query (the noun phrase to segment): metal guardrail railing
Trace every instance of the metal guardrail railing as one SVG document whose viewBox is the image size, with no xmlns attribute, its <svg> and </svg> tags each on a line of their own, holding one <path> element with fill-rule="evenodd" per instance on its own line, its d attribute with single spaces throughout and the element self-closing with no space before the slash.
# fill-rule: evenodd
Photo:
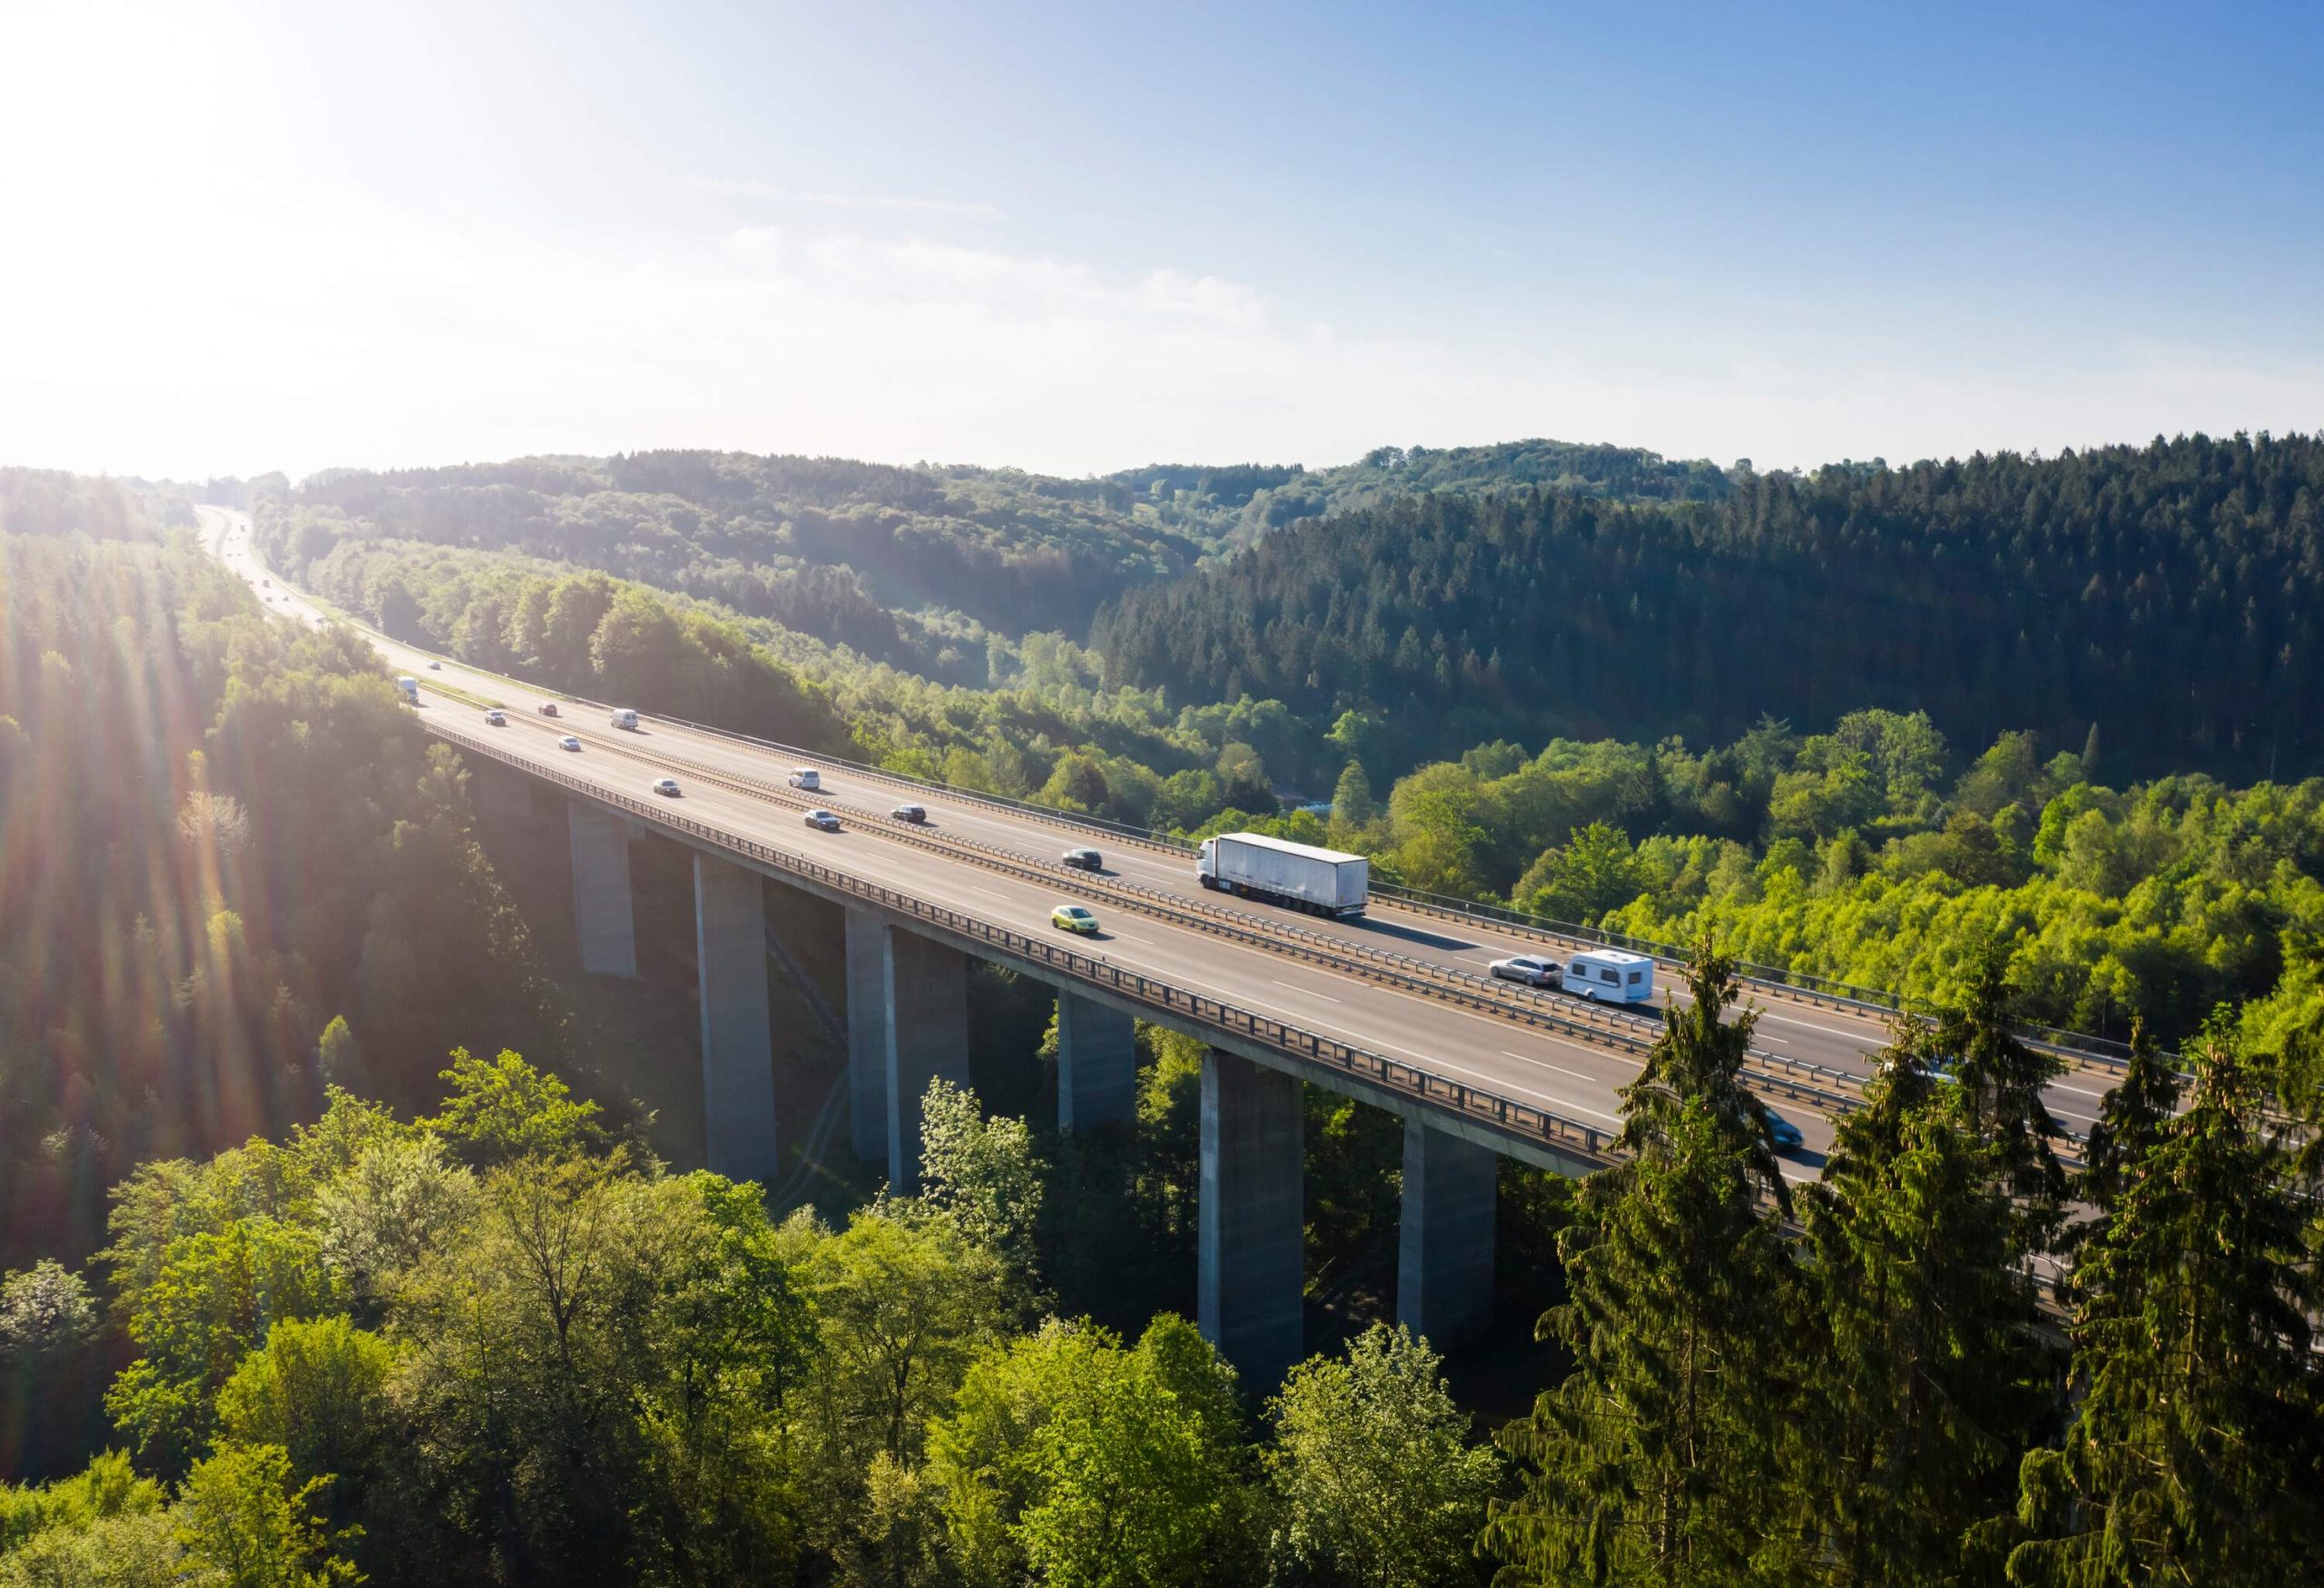
<svg viewBox="0 0 2324 1588">
<path fill-rule="evenodd" d="M 703 823 L 672 809 L 596 786 L 558 770 L 515 755 L 488 739 L 430 720 L 428 731 L 601 804 L 706 841 L 716 847 L 948 931 L 1053 972 L 1107 989 L 1178 1020 L 1260 1043 L 1541 1143 L 1609 1163 L 1612 1132 L 1508 1098 L 1110 963 L 1102 957 L 1021 933 Z"/>
</svg>

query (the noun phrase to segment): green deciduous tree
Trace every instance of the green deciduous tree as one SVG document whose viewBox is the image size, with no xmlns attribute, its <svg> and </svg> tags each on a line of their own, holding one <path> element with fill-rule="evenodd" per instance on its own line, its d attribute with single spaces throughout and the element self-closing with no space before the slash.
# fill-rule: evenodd
<svg viewBox="0 0 2324 1588">
<path fill-rule="evenodd" d="M 1273 1546 L 1280 1566 L 1304 1573 L 1313 1581 L 1372 1588 L 1428 1588 L 1475 1577 L 1476 1538 L 1502 1474 L 1502 1463 L 1491 1447 L 1469 1445 L 1470 1417 L 1452 1402 L 1435 1353 L 1403 1328 L 1376 1325 L 1350 1341 L 1344 1356 L 1315 1357 L 1294 1367 L 1267 1410 L 1274 1438 L 1263 1459 L 1281 1511 Z"/>
<path fill-rule="evenodd" d="M 333 1535 L 316 1511 L 329 1479 L 298 1481 L 281 1446 L 229 1444 L 191 1469 L 175 1515 L 179 1536 L 199 1581 L 223 1588 L 320 1588 L 362 1582 L 362 1575 L 340 1551 L 345 1537 Z"/>
<path fill-rule="evenodd" d="M 1188 1324 L 1167 1314 L 1151 1324 L 1133 1348 L 1095 1325 L 1050 1323 L 1036 1335 L 990 1353 L 967 1373 L 953 1411 L 931 1430 L 931 1472 L 943 1486 L 946 1520 L 971 1582 L 1000 1584 L 1030 1579 L 1065 1588 L 1149 1588 L 1229 1580 L 1247 1559 L 1238 1413 L 1231 1373 Z"/>
</svg>

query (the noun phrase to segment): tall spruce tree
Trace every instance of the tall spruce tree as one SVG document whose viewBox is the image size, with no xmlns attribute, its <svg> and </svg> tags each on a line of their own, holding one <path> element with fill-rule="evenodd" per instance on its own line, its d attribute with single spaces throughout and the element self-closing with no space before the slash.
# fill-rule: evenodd
<svg viewBox="0 0 2324 1588">
<path fill-rule="evenodd" d="M 1968 1128 L 1994 1143 L 2028 1228 L 2030 1244 L 2045 1244 L 2058 1227 L 2068 1181 L 2053 1146 L 2062 1130 L 2043 1099 L 2045 1088 L 2063 1069 L 2057 1058 L 2031 1047 L 2015 1034 L 2016 991 L 2006 977 L 2006 947 L 1995 941 L 1980 952 L 1966 1001 L 1940 1017 L 1928 1044 L 1915 1049 L 1939 1059 L 1965 1093 Z"/>
<path fill-rule="evenodd" d="M 2311 1581 L 2324 1554 L 2324 1397 L 2319 1396 L 2311 1327 L 2320 1301 L 2314 1250 L 2304 1242 L 2286 1145 L 2240 1058 L 2224 1011 L 2207 1029 L 2197 1057 L 2192 1106 L 2168 1123 L 2124 1177 L 2115 1210 L 2074 1271 L 2073 1376 L 2082 1406 L 2062 1448 L 2032 1451 L 2022 1465 L 2018 1520 L 2030 1536 L 2009 1554 L 2009 1580 L 2028 1588 L 2110 1588 L 2152 1583 L 2268 1584 Z"/>
<path fill-rule="evenodd" d="M 1701 952 L 1689 971 L 1692 1007 L 1671 1014 L 1646 1072 L 1624 1092 L 1624 1144 L 1634 1156 L 1584 1183 L 1577 1220 L 1560 1241 L 1571 1301 L 1543 1317 L 1540 1334 L 1561 1340 L 1577 1361 L 1572 1375 L 1498 1435 L 1503 1448 L 1531 1466 L 1520 1497 L 1494 1506 L 1483 1546 L 1505 1563 L 1496 1581 L 1508 1588 L 1551 1583 L 1728 1584 L 1758 1576 L 1785 1544 L 1777 1516 L 1777 1431 L 1791 1390 L 1785 1373 L 1791 1278 L 1777 1218 L 1761 1195 L 1773 1170 L 1763 1116 L 1736 1079 L 1749 1022 L 1721 1023 L 1736 992 L 1731 962 Z"/>
<path fill-rule="evenodd" d="M 2102 1218 L 2114 1210 L 2126 1179 L 2159 1139 L 2163 1126 L 2175 1115 L 2180 1097 L 2180 1078 L 2162 1058 L 2143 1021 L 2133 1023 L 2128 1063 L 2122 1080 L 2103 1098 L 2085 1149 L 2079 1190 Z"/>
<path fill-rule="evenodd" d="M 2030 1331 L 2036 1307 L 1997 1149 L 1972 1128 L 1964 1089 L 1934 1085 L 1919 1063 L 1892 1063 L 1866 1088 L 1866 1109 L 1843 1122 L 1822 1180 L 1803 1197 L 1807 1279 L 1815 1303 L 1814 1331 L 1804 1342 L 1804 1403 L 1787 1450 L 1805 1580 L 1835 1584 L 1941 1584 L 1965 1580 L 1964 1534 L 2008 1504 L 2015 1463 L 2046 1410 L 2045 1358 Z"/>
</svg>

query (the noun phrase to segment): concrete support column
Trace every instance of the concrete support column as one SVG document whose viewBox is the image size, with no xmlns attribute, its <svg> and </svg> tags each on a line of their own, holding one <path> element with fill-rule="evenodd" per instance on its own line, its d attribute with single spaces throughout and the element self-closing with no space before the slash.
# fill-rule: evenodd
<svg viewBox="0 0 2324 1588">
<path fill-rule="evenodd" d="M 887 1038 L 885 983 L 888 927 L 870 912 L 845 907 L 846 1001 L 852 1145 L 858 1159 L 875 1160 L 887 1156 L 887 1113 L 886 1094 Z"/>
<path fill-rule="evenodd" d="M 1441 1350 L 1474 1336 L 1490 1321 L 1492 1299 L 1498 1161 L 1491 1149 L 1409 1120 L 1404 1123 L 1397 1317 L 1414 1335 L 1426 1336 Z"/>
<path fill-rule="evenodd" d="M 1304 1139 L 1301 1082 L 1214 1048 L 1206 1054 L 1202 1076 L 1198 1222 L 1198 1327 L 1236 1369 L 1247 1392 L 1271 1393 L 1303 1353 L 1304 1227 L 1303 1204 Z"/>
<path fill-rule="evenodd" d="M 968 957 L 958 950 L 898 927 L 884 933 L 883 994 L 886 1050 L 884 1083 L 889 1180 L 898 1193 L 915 1190 L 920 1181 L 921 1102 L 931 1080 L 940 1077 L 964 1088 L 970 1083 L 967 1010 Z"/>
<path fill-rule="evenodd" d="M 1090 1129 L 1108 1125 L 1134 1126 L 1137 1113 L 1137 1075 L 1134 1019 L 1129 1014 L 1062 990 L 1058 998 L 1058 1041 L 1059 1125 L 1061 1130 Z"/>
<path fill-rule="evenodd" d="M 622 818 L 578 800 L 567 803 L 576 931 L 582 967 L 587 972 L 635 978 L 637 973 L 632 909 L 627 828 Z"/>
<path fill-rule="evenodd" d="M 765 922 L 762 882 L 759 873 L 697 852 L 694 859 L 704 1117 L 708 1167 L 734 1180 L 773 1185 L 778 1167 Z"/>
</svg>

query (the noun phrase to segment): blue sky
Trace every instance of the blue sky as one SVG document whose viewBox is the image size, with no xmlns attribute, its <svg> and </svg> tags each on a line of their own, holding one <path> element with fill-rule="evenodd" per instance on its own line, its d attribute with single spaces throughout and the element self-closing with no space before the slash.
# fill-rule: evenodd
<svg viewBox="0 0 2324 1588">
<path fill-rule="evenodd" d="M 0 19 L 0 199 L 45 245 L 0 253 L 0 459 L 177 476 L 694 445 L 1097 471 L 1164 459 L 1339 461 L 1380 443 L 1447 445 L 1541 434 L 1780 466 L 2324 424 L 2322 7 L 2081 6 L 1236 7 L 410 4 L 373 17 L 244 0 L 153 5 L 15 0 Z"/>
</svg>

